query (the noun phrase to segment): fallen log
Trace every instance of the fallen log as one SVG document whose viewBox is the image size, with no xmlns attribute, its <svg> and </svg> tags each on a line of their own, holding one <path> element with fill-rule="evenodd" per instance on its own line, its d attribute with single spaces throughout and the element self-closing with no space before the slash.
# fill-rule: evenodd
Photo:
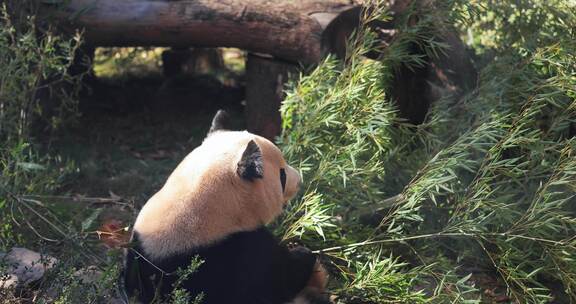
<svg viewBox="0 0 576 304">
<path fill-rule="evenodd" d="M 41 5 L 41 12 L 52 16 L 59 22 L 62 28 L 70 30 L 83 29 L 86 43 L 93 46 L 140 46 L 203 47 L 235 47 L 253 52 L 271 54 L 275 57 L 289 61 L 310 64 L 318 62 L 327 50 L 323 50 L 323 31 L 337 17 L 342 13 L 359 6 L 345 0 L 335 0 L 325 1 L 303 0 L 270 2 L 266 0 L 251 0 L 247 1 L 231 0 L 216 1 L 186 0 L 165 1 L 155 0 L 98 0 L 39 1 Z M 350 28 L 357 26 L 351 23 Z M 325 45 L 333 46 L 334 42 Z"/>
</svg>

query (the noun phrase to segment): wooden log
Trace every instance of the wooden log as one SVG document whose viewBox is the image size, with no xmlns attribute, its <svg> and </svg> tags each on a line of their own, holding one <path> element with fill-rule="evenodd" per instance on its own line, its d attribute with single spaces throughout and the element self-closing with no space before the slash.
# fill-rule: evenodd
<svg viewBox="0 0 576 304">
<path fill-rule="evenodd" d="M 324 14 L 334 19 L 339 13 L 355 7 L 345 0 L 302 0 L 271 2 L 266 0 L 251 0 L 247 1 L 233 0 L 212 1 L 194 0 L 153 1 L 145 0 L 86 0 L 44 1 L 38 0 L 41 4 L 41 12 L 52 15 L 59 21 L 63 28 L 71 30 L 82 29 L 87 43 L 94 46 L 134 46 L 209 47 L 235 47 L 254 52 L 271 54 L 285 60 L 307 64 L 317 63 L 323 57 L 322 40 L 323 30 L 331 20 L 321 20 L 327 24 L 322 24 L 313 15 Z M 58 5 L 48 4 L 58 2 L 62 3 Z"/>
</svg>

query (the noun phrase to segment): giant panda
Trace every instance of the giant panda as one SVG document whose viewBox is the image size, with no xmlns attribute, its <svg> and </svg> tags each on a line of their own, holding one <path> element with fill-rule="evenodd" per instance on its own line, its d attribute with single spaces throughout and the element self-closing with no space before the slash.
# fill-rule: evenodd
<svg viewBox="0 0 576 304">
<path fill-rule="evenodd" d="M 143 303 L 168 301 L 177 277 L 174 272 L 179 268 L 186 268 L 194 256 L 199 256 L 204 262 L 192 276 L 181 285 L 193 296 L 204 293 L 203 304 L 239 303 L 244 304 L 308 303 L 329 303 L 323 293 L 327 278 L 326 272 L 312 252 L 301 246 L 288 248 L 281 245 L 265 226 L 279 216 L 286 204 L 296 193 L 299 187 L 300 179 L 298 172 L 287 164 L 278 148 L 265 138 L 243 131 L 230 131 L 225 129 L 227 116 L 221 109 L 214 118 L 209 133 L 200 146 L 195 149 L 177 166 L 161 189 L 147 201 L 139 213 L 134 224 L 131 244 L 125 255 L 124 283 L 128 298 Z"/>
</svg>

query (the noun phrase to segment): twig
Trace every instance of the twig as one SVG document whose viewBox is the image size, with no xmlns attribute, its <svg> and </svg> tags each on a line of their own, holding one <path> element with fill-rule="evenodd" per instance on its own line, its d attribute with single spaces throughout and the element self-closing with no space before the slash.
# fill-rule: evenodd
<svg viewBox="0 0 576 304">
<path fill-rule="evenodd" d="M 56 243 L 61 241 L 62 240 L 53 239 L 46 237 L 41 234 L 33 226 L 28 220 L 26 217 L 23 217 L 24 220 L 26 224 L 36 235 L 38 237 L 46 241 Z M 23 212 L 20 207 L 18 207 L 19 211 L 23 214 Z"/>
<path fill-rule="evenodd" d="M 314 251 L 314 253 L 321 253 L 329 251 L 333 251 L 356 247 L 378 244 L 401 242 L 420 239 L 446 237 L 470 237 L 475 238 L 498 237 L 506 237 L 523 239 L 532 241 L 545 243 L 556 246 L 567 246 L 576 248 L 576 246 L 572 245 L 565 241 L 558 241 L 515 234 L 503 233 L 480 233 L 478 234 L 461 232 L 459 233 L 442 233 L 426 234 L 393 239 L 387 239 L 361 242 L 345 245 L 332 247 Z"/>
<path fill-rule="evenodd" d="M 376 213 L 385 209 L 390 208 L 395 206 L 403 200 L 405 199 L 405 196 L 401 193 L 385 199 L 375 203 L 371 205 L 356 211 L 356 214 L 360 217 L 377 214 Z"/>
<path fill-rule="evenodd" d="M 152 266 L 159 271 L 165 276 L 171 276 L 177 273 L 175 272 L 177 271 L 171 272 L 167 272 L 149 260 L 144 256 L 136 250 L 132 248 L 127 248 L 130 250 Z"/>
<path fill-rule="evenodd" d="M 28 204 L 32 203 L 45 208 L 49 211 L 41 202 L 35 200 L 22 198 L 12 193 L 8 192 L 8 195 L 21 205 L 25 207 L 47 224 L 64 238 L 60 241 L 70 240 L 71 239 L 70 235 L 66 233 L 59 227 L 49 219 L 44 216 L 37 211 L 31 206 Z M 74 246 L 80 247 L 79 248 L 78 252 L 85 257 L 89 259 L 94 259 L 100 262 L 104 261 L 100 257 L 92 252 L 92 250 L 74 242 L 69 242 Z M 31 224 L 26 220 L 28 225 L 32 225 Z M 18 209 L 22 212 L 19 205 Z M 34 228 L 33 231 L 38 234 Z M 41 238 L 47 239 L 43 237 Z M 89 252 L 90 254 L 86 253 Z"/>
<path fill-rule="evenodd" d="M 115 198 L 93 197 L 67 196 L 48 195 L 21 195 L 20 198 L 25 199 L 35 198 L 54 199 L 68 200 L 78 202 L 84 202 L 94 204 L 115 204 L 133 208 L 131 204 L 126 202 L 127 200 L 123 198 Z"/>
<path fill-rule="evenodd" d="M 33 208 L 29 206 L 25 203 L 22 204 L 22 205 L 32 212 L 50 226 L 56 231 L 66 238 L 68 237 L 68 234 L 63 231 L 56 225 L 51 221 L 38 212 Z M 17 198 L 19 202 L 24 202 L 26 201 L 18 198 Z"/>
</svg>

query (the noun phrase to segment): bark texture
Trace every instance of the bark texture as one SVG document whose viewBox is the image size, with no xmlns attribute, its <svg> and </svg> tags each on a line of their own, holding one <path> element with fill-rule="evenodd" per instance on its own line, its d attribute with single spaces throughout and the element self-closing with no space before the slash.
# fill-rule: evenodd
<svg viewBox="0 0 576 304">
<path fill-rule="evenodd" d="M 43 11 L 56 17 L 64 28 L 69 30 L 82 29 L 87 43 L 94 46 L 119 46 L 224 47 L 235 47 L 254 52 L 271 54 L 284 60 L 309 64 L 318 62 L 323 55 L 322 36 L 325 27 L 342 12 L 355 7 L 350 1 L 340 0 L 321 1 L 307 0 L 281 1 L 253 0 L 246 1 L 232 0 L 211 1 L 205 0 L 120 0 L 69 0 L 57 5 L 43 4 Z"/>
<path fill-rule="evenodd" d="M 298 66 L 291 64 L 251 54 L 247 58 L 246 73 L 247 86 L 246 89 L 246 101 L 245 114 L 248 131 L 265 137 L 273 141 L 276 136 L 280 134 L 281 130 L 281 118 L 279 110 L 281 103 L 284 98 L 284 86 L 288 78 L 289 74 L 298 71 Z"/>
</svg>

